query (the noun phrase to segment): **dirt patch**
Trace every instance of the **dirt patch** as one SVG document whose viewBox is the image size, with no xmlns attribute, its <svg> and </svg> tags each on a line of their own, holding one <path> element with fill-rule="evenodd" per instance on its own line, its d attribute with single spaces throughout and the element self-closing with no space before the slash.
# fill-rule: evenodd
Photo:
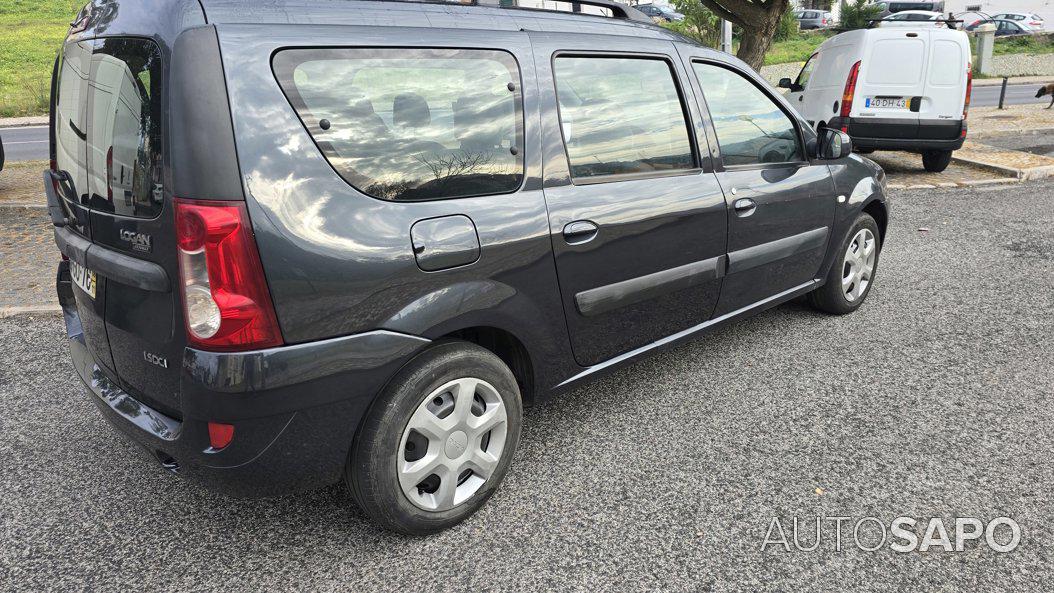
<svg viewBox="0 0 1054 593">
<path fill-rule="evenodd" d="M 42 173 L 49 166 L 47 161 L 26 161 L 14 163 L 8 163 L 0 173 L 0 204 L 28 204 L 43 205 L 47 202 L 44 194 Z"/>
</svg>

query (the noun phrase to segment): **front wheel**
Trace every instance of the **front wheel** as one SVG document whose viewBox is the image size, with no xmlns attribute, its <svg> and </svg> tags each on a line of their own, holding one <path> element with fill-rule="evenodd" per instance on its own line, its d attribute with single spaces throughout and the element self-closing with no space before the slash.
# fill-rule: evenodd
<svg viewBox="0 0 1054 593">
<path fill-rule="evenodd" d="M 431 347 L 408 363 L 393 379 L 374 403 L 357 435 L 344 476 L 358 505 L 377 523 L 392 530 L 413 535 L 422 535 L 451 527 L 476 512 L 496 489 L 506 472 L 519 439 L 522 410 L 520 391 L 511 370 L 494 354 L 475 344 L 464 342 L 444 342 Z"/>
<path fill-rule="evenodd" d="M 928 150 L 922 152 L 922 157 L 924 168 L 927 172 L 932 172 L 936 173 L 943 172 L 950 164 L 952 156 L 952 150 Z"/>
<path fill-rule="evenodd" d="M 831 267 L 824 285 L 808 295 L 810 304 L 817 309 L 831 314 L 842 315 L 852 312 L 859 308 L 869 293 L 875 279 L 881 246 L 878 225 L 870 215 L 862 212 L 853 224 L 839 248 L 840 256 Z"/>
</svg>

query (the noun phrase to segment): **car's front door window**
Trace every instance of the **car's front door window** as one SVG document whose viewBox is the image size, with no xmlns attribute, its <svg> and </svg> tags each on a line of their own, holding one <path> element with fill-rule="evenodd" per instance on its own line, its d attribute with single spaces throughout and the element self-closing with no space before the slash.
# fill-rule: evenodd
<svg viewBox="0 0 1054 593">
<path fill-rule="evenodd" d="M 713 121 L 725 166 L 733 166 L 796 162 L 804 160 L 797 129 L 789 116 L 767 95 L 757 86 L 733 70 L 708 63 L 694 63 L 693 66 L 707 102 Z"/>
</svg>

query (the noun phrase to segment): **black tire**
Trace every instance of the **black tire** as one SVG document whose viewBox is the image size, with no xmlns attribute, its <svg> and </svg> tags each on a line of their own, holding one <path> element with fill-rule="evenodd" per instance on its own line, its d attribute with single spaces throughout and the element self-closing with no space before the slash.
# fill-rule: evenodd
<svg viewBox="0 0 1054 593">
<path fill-rule="evenodd" d="M 926 150 L 922 154 L 923 165 L 926 171 L 936 173 L 943 172 L 950 164 L 952 156 L 952 151 L 948 150 Z"/>
<path fill-rule="evenodd" d="M 404 534 L 424 535 L 452 527 L 477 511 L 496 490 L 507 470 L 519 439 L 522 415 L 521 395 L 515 378 L 507 366 L 493 353 L 475 344 L 459 341 L 450 341 L 436 344 L 418 355 L 399 371 L 372 405 L 363 424 L 356 436 L 345 472 L 345 479 L 355 500 L 368 516 L 381 526 Z M 406 455 L 401 448 L 402 436 L 411 416 L 430 394 L 448 382 L 465 377 L 483 379 L 495 388 L 506 408 L 507 431 L 503 450 L 493 474 L 463 503 L 444 511 L 428 511 L 414 504 L 401 489 L 397 471 L 398 455 Z"/>
<path fill-rule="evenodd" d="M 808 294 L 808 301 L 811 306 L 823 312 L 836 315 L 843 315 L 853 312 L 861 306 L 868 296 L 876 278 L 879 265 L 882 246 L 881 237 L 877 223 L 871 216 L 865 213 L 861 213 L 854 222 L 849 231 L 838 246 L 837 257 L 828 273 L 825 284 L 821 287 Z M 875 257 L 874 264 L 869 281 L 863 293 L 853 301 L 849 301 L 842 289 L 843 274 L 845 273 L 847 252 L 854 237 L 865 228 L 870 230 L 875 239 Z"/>
</svg>

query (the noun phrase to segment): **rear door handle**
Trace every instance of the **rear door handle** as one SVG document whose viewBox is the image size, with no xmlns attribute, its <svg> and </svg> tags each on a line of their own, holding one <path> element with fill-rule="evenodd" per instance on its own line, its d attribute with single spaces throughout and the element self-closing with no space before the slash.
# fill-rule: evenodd
<svg viewBox="0 0 1054 593">
<path fill-rule="evenodd" d="M 746 217 L 752 215 L 756 210 L 757 206 L 756 202 L 748 198 L 742 198 L 735 201 L 733 206 L 736 214 L 739 217 Z"/>
<path fill-rule="evenodd" d="M 571 245 L 579 245 L 590 241 L 598 235 L 598 226 L 594 223 L 590 221 L 575 221 L 566 225 L 563 230 L 563 235 L 567 243 Z"/>
</svg>

